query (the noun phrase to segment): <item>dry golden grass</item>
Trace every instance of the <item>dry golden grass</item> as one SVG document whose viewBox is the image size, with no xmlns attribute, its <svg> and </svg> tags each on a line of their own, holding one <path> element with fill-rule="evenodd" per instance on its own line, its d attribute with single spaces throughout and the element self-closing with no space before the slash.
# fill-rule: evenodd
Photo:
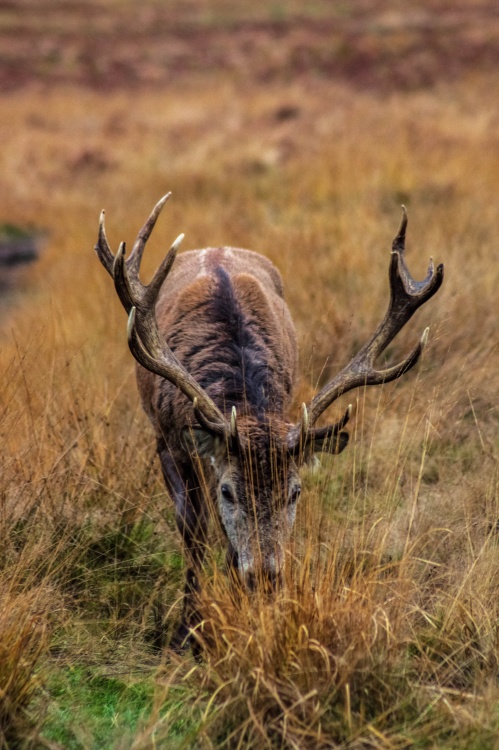
<svg viewBox="0 0 499 750">
<path fill-rule="evenodd" d="M 499 538 L 498 347 L 497 338 L 499 142 L 499 106 L 491 94 L 499 82 L 492 73 L 425 91 L 375 96 L 321 79 L 241 89 L 223 74 L 154 92 L 101 94 L 82 89 L 23 90 L 0 98 L 1 220 L 45 229 L 48 237 L 42 258 L 5 302 L 0 336 L 1 400 L 0 746 L 101 747 L 255 747 L 310 748 L 497 747 L 499 724 Z M 350 448 L 307 476 L 284 589 L 273 601 L 235 595 L 219 567 L 220 548 L 215 542 L 203 591 L 203 663 L 151 648 L 163 628 L 171 632 L 178 614 L 182 571 L 171 505 L 162 488 L 150 430 L 139 407 L 125 335 L 125 318 L 110 283 L 92 252 L 100 209 L 105 206 L 108 235 L 113 244 L 132 240 L 154 202 L 169 189 L 175 193 L 152 237 L 144 266 L 151 272 L 174 237 L 186 231 L 185 249 L 227 243 L 266 253 L 282 271 L 301 346 L 301 378 L 294 408 L 356 351 L 375 327 L 386 306 L 388 256 L 403 201 L 409 208 L 408 262 L 416 277 L 423 277 L 429 254 L 446 265 L 445 286 L 387 352 L 394 359 L 407 349 L 426 325 L 431 324 L 430 344 L 417 371 L 390 387 L 358 393 Z M 138 673 L 150 684 L 152 708 L 133 729 L 98 740 L 82 728 L 75 687 L 73 723 L 65 719 L 66 734 L 56 734 L 64 699 L 53 689 L 54 674 L 74 674 L 84 667 L 91 690 L 95 676 L 123 674 L 133 687 Z"/>
</svg>

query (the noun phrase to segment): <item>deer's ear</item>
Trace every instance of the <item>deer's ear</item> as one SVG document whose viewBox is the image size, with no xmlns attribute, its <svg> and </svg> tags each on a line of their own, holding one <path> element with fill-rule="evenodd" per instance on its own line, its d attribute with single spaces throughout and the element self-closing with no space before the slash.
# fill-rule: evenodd
<svg viewBox="0 0 499 750">
<path fill-rule="evenodd" d="M 310 433 L 304 449 L 300 446 L 296 445 L 291 452 L 293 458 L 301 463 L 313 466 L 316 466 L 315 454 L 320 453 L 339 454 L 347 447 L 349 440 L 349 434 L 345 431 L 331 434 L 331 428 L 318 428 Z"/>
<path fill-rule="evenodd" d="M 314 453 L 322 452 L 332 454 L 339 454 L 347 447 L 349 440 L 349 433 L 342 431 L 336 435 L 321 437 L 316 437 L 313 442 L 312 451 Z"/>
<path fill-rule="evenodd" d="M 182 434 L 182 439 L 184 446 L 189 453 L 196 453 L 201 457 L 206 458 L 210 458 L 214 460 L 220 457 L 225 447 L 225 443 L 222 438 L 199 426 L 183 427 Z"/>
</svg>

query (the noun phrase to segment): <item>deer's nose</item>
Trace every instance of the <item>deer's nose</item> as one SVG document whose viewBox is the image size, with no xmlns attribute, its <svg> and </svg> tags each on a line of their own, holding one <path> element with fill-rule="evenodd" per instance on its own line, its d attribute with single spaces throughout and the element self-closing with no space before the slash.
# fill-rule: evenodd
<svg viewBox="0 0 499 750">
<path fill-rule="evenodd" d="M 272 593 L 282 584 L 282 574 L 274 569 L 263 568 L 257 571 L 248 571 L 245 576 L 245 582 L 247 587 L 250 591 L 254 591 L 258 588 L 267 593 Z"/>
</svg>

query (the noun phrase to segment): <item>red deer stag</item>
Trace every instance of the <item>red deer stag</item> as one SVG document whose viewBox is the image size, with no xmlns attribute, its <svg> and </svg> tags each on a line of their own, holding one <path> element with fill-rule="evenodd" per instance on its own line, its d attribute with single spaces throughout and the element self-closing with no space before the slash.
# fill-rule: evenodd
<svg viewBox="0 0 499 750">
<path fill-rule="evenodd" d="M 251 251 L 228 247 L 210 248 L 185 252 L 174 263 L 183 234 L 177 238 L 148 286 L 139 281 L 139 270 L 144 247 L 170 193 L 159 200 L 137 238 L 127 261 L 123 242 L 114 257 L 106 238 L 102 211 L 96 248 L 99 259 L 114 281 L 116 291 L 129 316 L 128 343 L 137 363 L 137 380 L 142 404 L 156 431 L 157 448 L 167 489 L 175 504 L 177 524 L 183 541 L 187 562 L 183 617 L 172 645 L 180 646 L 199 619 L 195 604 L 199 569 L 204 557 L 210 502 L 216 507 L 228 540 L 227 561 L 251 589 L 260 580 L 273 587 L 283 569 L 285 544 L 294 522 L 300 490 L 299 467 L 317 452 L 339 453 L 346 447 L 349 435 L 342 430 L 350 418 L 351 407 L 337 423 L 316 428 L 317 419 L 338 397 L 354 388 L 385 383 L 399 378 L 417 363 L 427 339 L 427 329 L 411 353 L 400 364 L 377 370 L 373 364 L 415 312 L 438 291 L 444 277 L 442 264 L 435 271 L 431 260 L 426 278 L 419 283 L 411 277 L 403 257 L 407 216 L 405 209 L 398 234 L 393 242 L 389 271 L 390 297 L 387 313 L 374 334 L 345 368 L 320 390 L 308 406 L 303 403 L 299 423 L 291 424 L 287 417 L 297 370 L 296 333 L 283 294 L 282 277 L 269 260 Z"/>
</svg>

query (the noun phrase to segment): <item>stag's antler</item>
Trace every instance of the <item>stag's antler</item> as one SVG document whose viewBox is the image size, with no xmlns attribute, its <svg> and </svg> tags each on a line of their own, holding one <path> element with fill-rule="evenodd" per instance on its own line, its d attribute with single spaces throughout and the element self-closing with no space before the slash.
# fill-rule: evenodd
<svg viewBox="0 0 499 750">
<path fill-rule="evenodd" d="M 205 427 L 218 434 L 227 437 L 232 434 L 232 422 L 235 430 L 235 414 L 229 422 L 210 397 L 178 360 L 159 331 L 155 315 L 155 307 L 160 289 L 172 266 L 184 234 L 179 235 L 172 245 L 168 253 L 148 285 L 144 285 L 140 282 L 139 275 L 140 264 L 145 246 L 160 213 L 171 193 L 167 193 L 156 205 L 138 235 L 129 258 L 125 261 L 125 243 L 121 243 L 115 257 L 111 251 L 106 237 L 103 210 L 100 218 L 98 240 L 95 249 L 102 264 L 113 278 L 118 296 L 129 316 L 128 327 L 128 339 L 130 350 L 137 361 L 148 370 L 164 378 L 173 384 L 192 401 L 196 418 Z"/>
<path fill-rule="evenodd" d="M 324 387 L 312 400 L 308 408 L 303 404 L 301 422 L 290 430 L 288 442 L 293 445 L 304 445 L 307 440 L 312 441 L 320 431 L 312 428 L 319 416 L 341 395 L 355 388 L 367 385 L 375 385 L 392 381 L 400 377 L 416 364 L 427 341 L 428 335 L 428 327 L 423 333 L 418 343 L 407 357 L 401 362 L 387 369 L 379 370 L 374 367 L 374 362 L 418 309 L 436 293 L 443 281 L 443 264 L 439 265 L 435 272 L 431 258 L 426 278 L 420 282 L 414 280 L 410 274 L 404 258 L 407 217 L 407 210 L 402 205 L 403 215 L 399 230 L 393 242 L 389 269 L 390 291 L 390 302 L 384 319 L 371 338 L 345 368 Z M 329 430 L 331 435 L 336 435 L 346 423 L 350 415 L 348 410 L 338 424 L 322 430 Z"/>
</svg>

